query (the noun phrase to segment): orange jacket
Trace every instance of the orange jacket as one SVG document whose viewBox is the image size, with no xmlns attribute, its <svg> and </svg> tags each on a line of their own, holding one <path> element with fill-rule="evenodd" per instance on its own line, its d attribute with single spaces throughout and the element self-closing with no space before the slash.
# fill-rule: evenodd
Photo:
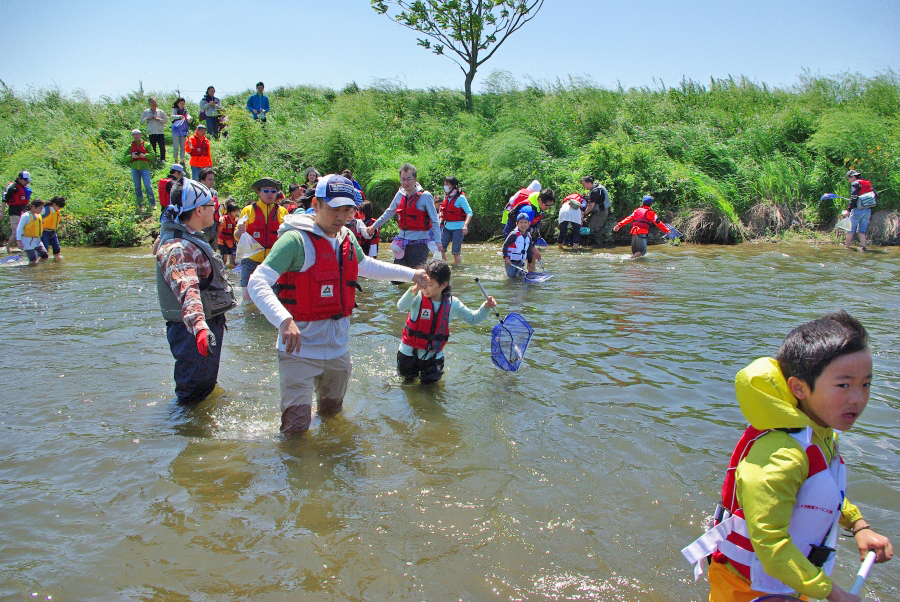
<svg viewBox="0 0 900 602">
<path fill-rule="evenodd" d="M 617 224 L 617 227 L 621 227 L 629 223 L 633 223 L 630 234 L 635 235 L 645 235 L 649 233 L 649 229 L 654 225 L 665 233 L 669 233 L 669 228 L 661 221 L 653 210 L 647 206 L 642 206 Z"/>
<path fill-rule="evenodd" d="M 212 166 L 209 139 L 206 137 L 200 138 L 196 133 L 186 139 L 184 151 L 191 155 L 190 162 L 191 166 L 200 168 Z"/>
</svg>

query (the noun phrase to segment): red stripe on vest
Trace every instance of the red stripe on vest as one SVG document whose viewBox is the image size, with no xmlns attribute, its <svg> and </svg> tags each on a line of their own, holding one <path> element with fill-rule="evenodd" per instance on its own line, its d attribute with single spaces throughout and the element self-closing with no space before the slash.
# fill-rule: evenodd
<svg viewBox="0 0 900 602">
<path fill-rule="evenodd" d="M 828 469 L 828 464 L 821 450 L 816 446 L 812 446 L 807 450 L 807 454 L 809 462 L 808 478 L 818 473 Z"/>
<path fill-rule="evenodd" d="M 419 312 L 415 320 L 411 313 L 408 317 L 402 333 L 402 342 L 416 349 L 438 352 L 443 349 L 449 337 L 449 318 L 452 301 L 450 293 L 443 293 L 440 308 L 435 313 L 433 301 L 423 295 L 421 301 Z"/>
</svg>

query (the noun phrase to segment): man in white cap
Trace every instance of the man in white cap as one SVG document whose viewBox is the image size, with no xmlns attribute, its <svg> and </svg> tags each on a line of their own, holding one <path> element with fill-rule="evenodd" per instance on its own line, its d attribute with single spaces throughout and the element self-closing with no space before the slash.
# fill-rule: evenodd
<svg viewBox="0 0 900 602">
<path fill-rule="evenodd" d="M 330 174 L 318 180 L 312 204 L 316 211 L 314 216 L 292 214 L 286 217 L 279 237 L 269 254 L 250 279 L 248 288 L 251 299 L 270 322 L 280 330 L 277 343 L 281 389 L 281 431 L 286 434 L 300 433 L 309 429 L 311 422 L 311 410 L 314 392 L 319 415 L 337 414 L 341 409 L 351 370 L 350 355 L 348 351 L 350 316 L 354 308 L 358 277 L 415 282 L 423 286 L 428 278 L 423 270 L 385 263 L 366 256 L 345 224 L 356 211 L 356 192 L 351 181 L 341 176 Z"/>
<path fill-rule="evenodd" d="M 181 405 L 200 402 L 212 392 L 216 384 L 225 325 L 225 312 L 237 306 L 233 290 L 225 275 L 225 268 L 220 256 L 211 248 L 201 231 L 214 223 L 217 217 L 209 190 L 199 182 L 183 179 L 180 186 L 173 187 L 170 204 L 164 214 L 161 226 L 157 256 L 157 293 L 163 317 L 166 321 L 167 337 L 175 363 L 174 373 L 176 400 Z"/>
<path fill-rule="evenodd" d="M 17 228 L 23 212 L 27 211 L 32 195 L 32 191 L 30 187 L 31 177 L 28 171 L 20 171 L 14 182 L 8 185 L 3 194 L 2 201 L 9 209 L 11 232 L 6 244 L 6 249 L 7 253 L 11 253 L 11 245 L 15 247 Z M 0 213 L 0 218 L 2 218 L 2 213 Z"/>
</svg>

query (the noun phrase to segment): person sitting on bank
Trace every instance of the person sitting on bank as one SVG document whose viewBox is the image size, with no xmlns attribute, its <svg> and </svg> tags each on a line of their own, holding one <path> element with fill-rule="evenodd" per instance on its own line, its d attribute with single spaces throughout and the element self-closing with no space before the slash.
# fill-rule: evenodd
<svg viewBox="0 0 900 602">
<path fill-rule="evenodd" d="M 44 206 L 44 201 L 35 198 L 30 205 L 30 211 L 24 214 L 18 224 L 15 236 L 20 248 L 24 251 L 31 265 L 37 264 L 39 258 L 42 263 L 48 258 L 48 254 L 42 242 L 43 228 L 43 219 L 41 214 Z"/>
<path fill-rule="evenodd" d="M 645 195 L 642 199 L 642 206 L 618 223 L 612 230 L 616 232 L 623 226 L 632 222 L 632 227 L 630 232 L 632 236 L 631 242 L 632 258 L 635 259 L 645 255 L 647 247 L 647 238 L 651 227 L 655 226 L 665 233 L 669 233 L 669 228 L 661 220 L 651 208 L 654 201 L 653 197 L 649 195 Z"/>
<path fill-rule="evenodd" d="M 386 210 L 367 230 L 367 236 L 372 238 L 375 230 L 380 228 L 396 214 L 399 231 L 390 245 L 395 254 L 394 263 L 414 268 L 420 268 L 428 260 L 430 242 L 439 243 L 441 236 L 439 226 L 440 224 L 432 194 L 421 187 L 417 181 L 417 170 L 412 164 L 406 163 L 399 170 L 401 187 Z M 437 252 L 443 252 L 442 246 L 437 244 Z"/>
<path fill-rule="evenodd" d="M 262 249 L 248 257 L 241 258 L 241 284 L 244 294 L 242 303 L 249 304 L 251 299 L 247 289 L 250 277 L 270 252 L 278 237 L 278 232 L 288 211 L 276 203 L 277 196 L 281 189 L 281 182 L 270 178 L 261 178 L 251 185 L 258 196 L 258 200 L 254 203 L 246 206 L 242 209 L 235 234 L 238 244 L 242 235 L 247 232 Z"/>
<path fill-rule="evenodd" d="M 529 273 L 534 270 L 535 250 L 532 241 L 530 230 L 530 220 L 527 213 L 521 213 L 518 217 L 516 230 L 508 234 L 502 246 L 502 254 L 506 267 L 506 273 L 511 278 L 515 278 L 524 274 L 524 266 L 527 261 Z"/>
<path fill-rule="evenodd" d="M 331 173 L 318 181 L 313 202 L 315 217 L 292 214 L 285 219 L 282 233 L 269 254 L 250 279 L 249 288 L 251 298 L 265 316 L 279 331 L 277 342 L 281 398 L 281 431 L 287 435 L 302 433 L 310 428 L 314 393 L 319 415 L 332 415 L 341 411 L 351 371 L 349 344 L 350 317 L 356 304 L 357 281 L 359 277 L 387 280 L 413 281 L 423 287 L 428 279 L 424 271 L 390 264 L 367 257 L 345 225 L 356 212 L 356 192 L 350 180 Z"/>
<path fill-rule="evenodd" d="M 202 232 L 215 222 L 216 214 L 209 190 L 201 184 L 192 180 L 183 180 L 172 189 L 170 206 L 166 210 L 160 231 L 156 273 L 158 301 L 166 324 L 167 339 L 175 362 L 174 375 L 176 400 L 178 404 L 193 404 L 202 401 L 214 390 L 217 380 L 226 320 L 225 313 L 236 306 L 235 296 L 220 256 L 210 246 Z"/>
</svg>

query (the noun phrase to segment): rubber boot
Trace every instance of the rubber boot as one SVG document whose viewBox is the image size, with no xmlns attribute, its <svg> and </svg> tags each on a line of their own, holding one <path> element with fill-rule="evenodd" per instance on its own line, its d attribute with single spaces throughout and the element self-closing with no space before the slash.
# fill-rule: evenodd
<svg viewBox="0 0 900 602">
<path fill-rule="evenodd" d="M 342 408 L 343 399 L 321 399 L 317 401 L 318 406 L 317 413 L 321 415 L 334 415 L 340 412 Z"/>
<path fill-rule="evenodd" d="M 309 429 L 311 422 L 311 406 L 303 405 L 292 406 L 283 411 L 280 431 L 286 435 L 293 435 L 303 433 Z"/>
</svg>

